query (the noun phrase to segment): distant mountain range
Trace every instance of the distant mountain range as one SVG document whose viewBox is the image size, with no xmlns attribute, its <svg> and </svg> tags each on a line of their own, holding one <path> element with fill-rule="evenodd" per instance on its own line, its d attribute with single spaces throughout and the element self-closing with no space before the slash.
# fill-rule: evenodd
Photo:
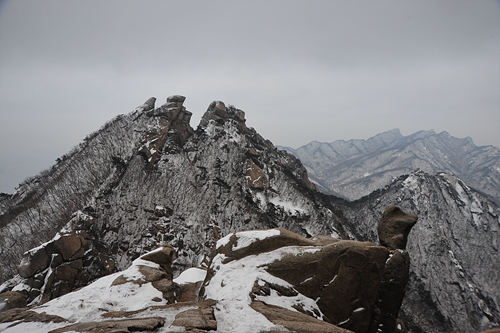
<svg viewBox="0 0 500 333">
<path fill-rule="evenodd" d="M 366 140 L 340 140 L 329 143 L 313 141 L 297 149 L 286 147 L 279 147 L 297 156 L 308 170 L 310 178 L 323 192 L 343 197 L 349 200 L 355 200 L 385 186 L 394 178 L 404 174 L 409 174 L 414 170 L 419 169 L 427 173 L 446 172 L 454 175 L 465 181 L 468 185 L 485 194 L 496 202 L 500 204 L 500 149 L 493 146 L 476 146 L 470 137 L 462 139 L 454 137 L 446 132 L 436 133 L 432 130 L 428 131 L 421 131 L 404 137 L 397 128 L 374 136 Z"/>
</svg>

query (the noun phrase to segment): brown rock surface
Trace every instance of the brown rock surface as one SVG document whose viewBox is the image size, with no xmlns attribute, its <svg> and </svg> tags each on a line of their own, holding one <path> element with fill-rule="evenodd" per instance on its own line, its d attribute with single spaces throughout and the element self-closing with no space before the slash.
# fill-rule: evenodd
<svg viewBox="0 0 500 333">
<path fill-rule="evenodd" d="M 51 255 L 53 246 L 49 245 L 44 247 L 29 251 L 25 253 L 22 260 L 20 264 L 17 268 L 18 272 L 21 277 L 28 278 L 46 269 L 50 263 Z"/>
<path fill-rule="evenodd" d="M 217 323 L 214 316 L 213 309 L 214 308 L 208 307 L 204 308 L 190 309 L 180 313 L 176 316 L 172 326 L 176 326 L 183 327 L 187 330 L 195 329 L 208 330 L 217 330 Z"/>
<path fill-rule="evenodd" d="M 299 293 L 314 301 L 329 322 L 358 333 L 375 332 L 392 333 L 396 332 L 397 316 L 400 308 L 409 274 L 409 257 L 407 252 L 401 249 L 393 250 L 367 242 L 361 242 L 335 239 L 327 236 L 316 236 L 312 238 L 306 238 L 284 229 L 272 229 L 274 232 L 262 237 L 250 242 L 238 233 L 228 236 L 228 241 L 218 247 L 213 255 L 223 254 L 222 264 L 227 264 L 235 260 L 288 247 L 303 247 L 312 251 L 301 251 L 291 252 L 262 267 L 269 273 L 291 284 L 292 288 L 261 281 L 255 283 L 251 295 L 252 299 L 264 300 L 258 296 L 268 296 L 272 294 L 284 297 L 294 297 Z M 205 284 L 218 272 L 211 268 L 208 272 Z M 306 314 L 315 315 L 309 311 L 295 304 L 294 308 Z M 199 294 L 204 294 L 204 286 Z M 240 240 L 245 246 L 238 245 Z"/>
<path fill-rule="evenodd" d="M 48 315 L 44 312 L 40 313 L 22 308 L 14 308 L 16 309 L 11 309 L 4 312 L 0 312 L 0 323 L 15 322 L 46 322 L 44 323 L 52 322 L 57 323 L 67 321 L 63 318 L 55 315 Z"/>
<path fill-rule="evenodd" d="M 79 323 L 70 325 L 50 331 L 49 333 L 78 332 L 101 333 L 105 332 L 122 333 L 127 333 L 133 331 L 152 331 L 163 325 L 166 319 L 154 317 L 152 318 L 128 319 L 97 322 Z"/>
<path fill-rule="evenodd" d="M 79 287 L 84 286 L 91 280 L 110 273 L 114 270 L 114 263 L 110 260 L 108 255 L 97 250 L 101 246 L 94 243 L 95 235 L 91 235 L 90 231 L 94 221 L 92 217 L 81 212 L 77 211 L 67 225 L 68 229 L 50 241 L 25 253 L 22 262 L 18 267 L 18 271 L 21 277 L 25 278 L 23 291 L 28 295 L 27 303 L 33 305 L 42 303 L 63 295 Z"/>
<path fill-rule="evenodd" d="M 378 224 L 378 232 L 380 244 L 392 250 L 399 249 L 405 250 L 407 242 L 408 235 L 412 227 L 417 221 L 418 217 L 414 214 L 406 213 L 396 206 L 389 206 L 384 212 Z"/>
<path fill-rule="evenodd" d="M 352 333 L 352 331 L 344 329 L 329 323 L 317 319 L 305 314 L 288 310 L 277 306 L 266 304 L 262 302 L 252 302 L 251 307 L 258 312 L 264 315 L 268 320 L 277 325 L 280 325 L 291 331 L 299 333 Z"/>
<path fill-rule="evenodd" d="M 82 237 L 78 235 L 74 234 L 65 235 L 54 241 L 54 252 L 61 254 L 64 260 L 67 261 L 79 251 L 82 246 L 82 243 L 80 239 Z M 83 252 L 81 256 L 83 258 Z"/>
<path fill-rule="evenodd" d="M 269 188 L 269 182 L 268 178 L 261 168 L 252 161 L 254 160 L 248 160 L 246 168 L 246 177 L 248 186 L 252 188 L 265 189 Z"/>
<path fill-rule="evenodd" d="M 172 262 L 175 258 L 175 252 L 174 248 L 170 245 L 165 245 L 161 250 L 155 251 L 145 255 L 141 257 L 143 260 L 147 260 L 159 264 L 162 269 L 167 273 L 167 278 L 172 279 L 172 273 L 171 266 Z"/>
<path fill-rule="evenodd" d="M 18 308 L 22 308 L 27 306 L 27 301 L 26 303 L 27 296 L 21 293 L 13 291 L 8 291 L 10 292 L 1 293 L 0 296 L 0 312 L 3 312 L 10 309 Z"/>
</svg>

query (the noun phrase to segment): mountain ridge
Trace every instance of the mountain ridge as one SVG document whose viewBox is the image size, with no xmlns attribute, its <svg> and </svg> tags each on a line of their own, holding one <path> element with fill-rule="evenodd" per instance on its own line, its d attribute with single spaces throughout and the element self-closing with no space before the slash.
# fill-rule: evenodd
<svg viewBox="0 0 500 333">
<path fill-rule="evenodd" d="M 171 244 L 179 256 L 171 265 L 174 276 L 190 267 L 206 265 L 214 244 L 222 237 L 236 231 L 255 229 L 284 228 L 305 237 L 324 235 L 342 239 L 378 242 L 376 223 L 387 206 L 396 205 L 420 217 L 408 245 L 412 259 L 410 301 L 402 310 L 413 332 L 440 332 L 457 328 L 471 333 L 500 321 L 498 293 L 488 282 L 499 280 L 497 270 L 491 268 L 491 262 L 498 262 L 499 210 L 495 204 L 452 176 L 432 175 L 419 171 L 393 179 L 386 187 L 351 203 L 322 193 L 309 180 L 307 170 L 296 156 L 280 150 L 246 124 L 244 111 L 217 101 L 212 102 L 195 130 L 189 125 L 190 113 L 183 106 L 183 96 L 170 96 L 162 106 L 155 108 L 152 98 L 129 114 L 119 116 L 86 139 L 83 145 L 63 159 L 52 169 L 30 180 L 11 198 L 3 215 L 4 224 L 0 232 L 2 280 L 14 273 L 22 259 L 30 260 L 23 253 L 48 241 L 62 228 L 83 225 L 87 228 L 86 235 L 73 234 L 76 245 L 71 253 L 59 260 L 56 267 L 41 268 L 31 276 L 32 272 L 2 288 L 27 288 L 34 299 L 42 293 L 56 298 L 62 290 L 55 285 L 47 285 L 54 270 L 80 265 L 90 280 L 110 273 L 99 269 L 106 268 L 108 259 L 114 263 L 108 266 L 112 272 L 125 270 L 136 258 L 160 245 Z M 474 240 L 475 252 L 470 255 L 456 249 L 454 244 Z M 452 291 L 456 285 L 464 298 L 459 307 L 454 305 L 454 292 L 445 293 L 440 290 Z M 75 275 L 70 289 L 87 283 Z M 475 272 L 483 273 L 488 279 L 479 278 Z M 435 259 L 431 266 L 428 262 L 429 256 Z M 8 215 L 9 209 L 14 209 L 16 214 Z M 384 142 L 391 138 L 377 137 Z M 394 131 L 389 137 L 398 137 Z M 485 236 L 493 241 L 484 242 Z"/>
<path fill-rule="evenodd" d="M 340 140 L 329 143 L 314 141 L 296 149 L 280 146 L 278 147 L 294 154 L 301 160 L 308 170 L 310 176 L 323 191 L 343 197 L 349 200 L 354 200 L 366 195 L 379 188 L 383 188 L 392 178 L 409 173 L 418 168 L 430 173 L 441 172 L 451 173 L 464 180 L 473 187 L 489 196 L 498 203 L 500 202 L 500 149 L 493 146 L 476 146 L 470 136 L 462 139 L 453 137 L 447 132 L 436 133 L 432 130 L 428 131 L 420 131 L 404 137 L 397 128 L 377 135 L 366 140 L 352 140 L 346 141 Z"/>
</svg>

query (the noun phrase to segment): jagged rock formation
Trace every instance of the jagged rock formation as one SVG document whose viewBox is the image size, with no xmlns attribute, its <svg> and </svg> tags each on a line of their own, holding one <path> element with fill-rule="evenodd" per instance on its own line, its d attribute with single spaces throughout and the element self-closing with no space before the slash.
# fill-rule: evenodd
<svg viewBox="0 0 500 333">
<path fill-rule="evenodd" d="M 191 269 L 182 273 L 177 280 L 173 280 L 171 265 L 175 255 L 172 245 L 163 246 L 138 258 L 126 270 L 104 277 L 85 287 L 28 310 L 9 309 L 0 315 L 0 321 L 14 326 L 32 321 L 45 322 L 51 318 L 52 324 L 38 324 L 54 333 L 71 332 L 101 332 L 105 330 L 127 332 L 134 330 L 151 331 L 161 328 L 161 332 L 184 331 L 256 332 L 273 331 L 356 333 L 373 332 L 403 332 L 401 324 L 396 321 L 408 276 L 409 263 L 407 251 L 392 250 L 367 242 L 347 241 L 319 235 L 308 239 L 284 229 L 237 232 L 217 241 L 208 273 L 200 268 L 196 278 L 187 278 Z M 201 286 L 200 298 L 189 290 L 199 291 Z"/>
<path fill-rule="evenodd" d="M 367 140 L 353 140 L 345 141 L 341 140 L 328 143 L 314 141 L 297 149 L 285 147 L 279 147 L 296 155 L 308 169 L 309 175 L 320 187 L 322 191 L 340 196 L 352 200 L 358 199 L 386 186 L 393 178 L 410 173 L 417 168 L 428 173 L 445 172 L 456 175 L 474 188 L 488 195 L 500 205 L 500 151 L 498 147 L 490 146 L 477 147 L 470 137 L 461 139 L 450 136 L 447 132 L 437 133 L 433 131 L 421 131 L 408 136 L 402 136 L 398 128 L 377 135 Z"/>
<path fill-rule="evenodd" d="M 196 292 L 201 286 L 202 278 L 193 279 L 180 276 L 178 280 L 172 280 L 171 262 L 175 254 L 172 246 L 166 245 L 135 260 L 130 267 L 123 271 L 106 276 L 85 287 L 49 301 L 43 305 L 29 309 L 12 309 L 0 313 L 0 322 L 7 323 L 17 332 L 29 329 L 29 322 L 38 322 L 39 332 L 45 331 L 54 333 L 71 332 L 104 332 L 153 331 L 160 327 L 171 328 L 161 332 L 179 331 L 181 326 L 188 330 L 203 329 L 209 330 L 217 328 L 212 308 L 213 302 L 197 302 Z M 193 277 L 192 269 L 183 273 Z M 206 274 L 203 269 L 195 269 L 203 273 L 203 278 Z M 17 328 L 18 323 L 22 329 Z"/>
<path fill-rule="evenodd" d="M 23 259 L 18 267 L 19 276 L 16 280 L 20 281 L 12 290 L 26 294 L 25 302 L 29 304 L 38 304 L 63 295 L 73 290 L 86 285 L 97 277 L 108 275 L 114 271 L 114 263 L 102 249 L 103 245 L 98 242 L 93 225 L 94 221 L 92 217 L 78 211 L 63 229 L 52 240 L 24 253 Z"/>
<path fill-rule="evenodd" d="M 362 199 L 348 204 L 341 210 L 348 224 L 357 230 L 356 238 L 378 243 L 378 236 L 374 231 L 383 212 L 388 205 L 397 205 L 406 211 L 412 212 L 418 215 L 418 221 L 410 233 L 406 247 L 411 256 L 410 276 L 402 309 L 402 317 L 408 329 L 414 332 L 448 332 L 454 330 L 465 332 L 477 332 L 500 324 L 500 274 L 498 269 L 500 237 L 500 210 L 491 200 L 467 186 L 464 182 L 453 176 L 443 173 L 432 175 L 420 171 L 395 179 L 389 186 Z"/>
<path fill-rule="evenodd" d="M 294 156 L 277 150 L 270 141 L 264 139 L 252 128 L 247 128 L 243 111 L 216 101 L 211 104 L 196 131 L 189 126 L 190 113 L 183 108 L 183 96 L 171 96 L 165 105 L 153 110 L 143 105 L 128 115 L 120 116 L 89 137 L 81 147 L 45 174 L 21 186 L 3 217 L 4 225 L 0 233 L 2 272 L 4 279 L 14 272 L 23 252 L 50 240 L 70 219 L 69 209 L 79 210 L 92 221 L 92 233 L 88 233 L 92 249 L 98 249 L 102 262 L 110 258 L 116 270 L 123 270 L 138 256 L 167 242 L 172 244 L 179 255 L 174 264 L 175 274 L 188 267 L 197 266 L 209 256 L 212 244 L 222 235 L 242 229 L 253 228 L 285 227 L 302 235 L 321 234 L 348 237 L 336 215 L 307 190 L 316 188 L 308 180 L 306 170 Z M 95 279 L 105 272 L 94 269 Z M 38 273 L 47 268 L 45 260 Z"/>
<path fill-rule="evenodd" d="M 80 146 L 61 158 L 55 166 L 21 185 L 16 193 L 1 199 L 0 232 L 0 270 L 3 283 L 0 292 L 11 290 L 16 286 L 27 294 L 31 303 L 39 296 L 39 301 L 44 301 L 68 291 L 61 284 L 71 285 L 73 289 L 112 271 L 123 271 L 141 254 L 170 243 L 179 256 L 171 263 L 174 278 L 188 267 L 207 265 L 212 247 L 221 237 L 240 230 L 254 229 L 285 228 L 306 237 L 318 234 L 353 240 L 378 242 L 377 225 L 384 210 L 391 205 L 397 205 L 407 212 L 418 214 L 419 219 L 408 239 L 407 249 L 412 257 L 407 298 L 402 307 L 402 315 L 413 332 L 437 332 L 458 329 L 470 333 L 500 323 L 498 280 L 499 209 L 495 204 L 454 177 L 442 174 L 430 176 L 420 172 L 396 179 L 392 185 L 358 201 L 350 203 L 318 192 L 308 178 L 306 169 L 296 157 L 276 148 L 245 123 L 244 112 L 217 100 L 210 105 L 197 129 L 192 129 L 188 122 L 191 113 L 183 108 L 183 97 L 175 96 L 155 110 L 153 98 L 127 115 L 118 116 L 98 131 L 88 136 Z M 33 271 L 6 281 L 15 274 L 24 252 L 48 242 L 44 248 L 47 260 Z M 70 237 L 73 251 L 65 257 L 55 246 L 57 231 L 63 239 Z M 81 221 L 61 230 L 76 215 L 93 222 L 87 226 Z M 275 308 L 254 304 L 271 316 Z M 74 274 L 73 269 L 81 267 L 82 275 Z M 51 280 L 55 270 L 59 270 L 57 279 Z"/>
</svg>

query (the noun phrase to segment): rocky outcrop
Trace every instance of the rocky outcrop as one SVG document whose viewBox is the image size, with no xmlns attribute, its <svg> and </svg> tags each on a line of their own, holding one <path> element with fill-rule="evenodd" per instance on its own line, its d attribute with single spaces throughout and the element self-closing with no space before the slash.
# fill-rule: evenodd
<svg viewBox="0 0 500 333">
<path fill-rule="evenodd" d="M 419 173 L 395 180 L 392 186 L 354 203 L 321 194 L 308 178 L 306 169 L 296 157 L 276 148 L 245 123 L 243 111 L 217 101 L 211 104 L 199 126 L 194 131 L 181 119 L 168 117 L 184 112 L 178 103 L 184 103 L 183 97 L 173 97 L 162 107 L 145 111 L 143 106 L 129 114 L 118 116 L 84 139 L 81 145 L 61 158 L 51 169 L 26 181 L 14 195 L 2 201 L 0 220 L 0 258 L 1 292 L 9 291 L 16 286 L 24 293 L 64 290 L 74 278 L 73 290 L 96 279 L 115 266 L 113 271 L 125 271 L 139 256 L 170 243 L 179 256 L 171 262 L 173 278 L 188 268 L 208 264 L 212 247 L 221 237 L 240 230 L 283 228 L 309 238 L 318 234 L 349 240 L 369 241 L 378 245 L 377 225 L 386 207 L 395 204 L 407 212 L 418 213 L 419 219 L 407 241 L 407 250 L 412 256 L 409 285 L 402 308 L 406 326 L 413 331 L 442 332 L 460 328 L 467 333 L 479 331 L 499 322 L 498 260 L 498 207 L 457 179 L 448 175 L 425 176 Z M 36 273 L 28 278 L 17 276 L 12 280 L 25 251 L 53 240 L 57 232 L 85 243 L 74 230 L 60 231 L 78 209 L 92 218 L 91 228 L 80 234 L 91 246 L 83 245 L 84 257 L 79 258 L 76 240 L 70 243 L 66 259 L 50 245 L 37 255 L 47 260 L 29 260 L 28 268 Z M 155 307 L 179 291 L 169 284 L 166 271 L 155 271 L 161 281 L 156 289 L 150 282 L 134 279 L 136 288 L 150 286 L 156 294 Z M 153 159 L 139 152 L 150 139 L 161 138 L 168 126 L 164 142 Z M 199 285 L 179 285 L 183 301 L 193 300 Z M 381 280 L 379 295 L 398 293 L 398 288 Z M 59 265 L 58 282 L 41 290 L 47 278 Z M 389 263 L 405 266 L 406 257 L 395 252 Z M 380 301 L 377 306 L 382 312 L 393 307 Z M 81 277 L 74 274 L 82 259 Z M 142 268 L 137 274 L 148 275 L 149 269 Z M 121 288 L 130 284 L 122 283 L 112 287 Z M 249 165 L 256 173 L 248 174 Z M 59 259 L 52 261 L 53 253 Z"/>
<path fill-rule="evenodd" d="M 247 132 L 245 113 L 241 110 L 237 109 L 233 107 L 227 108 L 222 101 L 213 101 L 209 106 L 207 110 L 204 114 L 201 120 L 200 125 L 201 127 L 205 127 L 209 124 L 210 120 L 212 120 L 220 124 L 224 124 L 227 119 L 230 119 L 236 121 L 236 125 L 238 130 L 242 132 Z"/>
<path fill-rule="evenodd" d="M 257 312 L 265 316 L 265 318 L 278 327 L 283 328 L 292 332 L 309 333 L 351 333 L 352 331 L 344 329 L 313 317 L 299 312 L 286 309 L 281 307 L 268 304 L 259 301 L 255 301 L 250 304 L 251 308 Z"/>
<path fill-rule="evenodd" d="M 154 109 L 155 105 L 156 99 L 155 97 L 150 97 L 146 102 L 135 109 L 134 111 L 142 112 L 146 112 Z"/>
<path fill-rule="evenodd" d="M 409 233 L 411 229 L 417 221 L 418 217 L 414 214 L 410 214 L 403 212 L 398 206 L 391 206 L 385 210 L 378 224 L 377 230 L 380 242 L 384 246 L 392 250 L 400 249 L 405 250 Z"/>
<path fill-rule="evenodd" d="M 19 309 L 7 310 L 0 313 L 0 322 L 22 326 L 16 331 L 23 331 L 23 323 L 38 322 L 42 329 L 46 326 L 46 332 L 111 332 L 152 331 L 160 327 L 165 328 L 164 332 L 178 331 L 181 327 L 187 331 L 200 329 L 205 330 L 217 330 L 217 324 L 214 317 L 213 302 L 197 302 L 197 295 L 205 274 L 203 269 L 192 269 L 185 272 L 177 279 L 173 281 L 171 264 L 176 255 L 171 245 L 165 245 L 140 257 L 126 270 L 106 276 L 85 287 L 29 309 Z M 1 294 L 0 299 L 11 297 L 15 292 Z"/>
<path fill-rule="evenodd" d="M 44 304 L 30 309 L 6 309 L 0 316 L 0 322 L 19 325 L 22 331 L 33 320 L 52 333 L 75 332 L 112 332 L 151 331 L 161 328 L 162 332 L 181 331 L 263 332 L 276 331 L 355 333 L 400 333 L 396 321 L 408 276 L 409 262 L 408 253 L 402 249 L 390 250 L 372 243 L 343 240 L 319 235 L 309 239 L 284 229 L 271 229 L 237 232 L 220 239 L 216 244 L 208 271 L 192 267 L 173 280 L 172 267 L 176 254 L 172 245 L 164 245 L 138 258 L 126 270 L 106 276 L 83 288 L 52 299 Z M 75 244 L 77 238 L 57 242 L 62 236 L 51 242 L 51 248 L 59 252 L 63 243 L 67 253 L 56 252 L 65 260 L 71 260 L 80 249 Z M 0 299 L 8 300 L 23 295 L 10 292 L 1 294 Z M 39 249 L 47 250 L 47 244 Z"/>
<path fill-rule="evenodd" d="M 304 235 L 324 233 L 347 237 L 339 218 L 309 192 L 316 188 L 309 181 L 304 167 L 294 156 L 277 150 L 272 143 L 247 126 L 243 111 L 216 101 L 210 104 L 195 132 L 188 123 L 190 115 L 183 106 L 184 96 L 171 96 L 163 106 L 146 111 L 143 105 L 130 114 L 118 116 L 98 131 L 88 136 L 80 147 L 65 157 L 48 172 L 38 176 L 20 187 L 19 191 L 11 198 L 5 214 L 0 217 L 0 245 L 0 277 L 4 282 L 15 274 L 24 252 L 50 240 L 71 218 L 72 212 L 83 210 L 94 219 L 95 238 L 100 246 L 99 251 L 110 256 L 118 269 L 123 270 L 137 257 L 167 242 L 173 245 L 180 255 L 174 262 L 174 275 L 187 268 L 198 265 L 208 257 L 212 244 L 222 235 L 242 229 L 284 227 Z"/>
<path fill-rule="evenodd" d="M 174 95 L 167 98 L 167 102 L 160 107 L 146 112 L 147 117 L 157 117 L 155 126 L 148 129 L 142 140 L 143 144 L 140 150 L 140 155 L 141 153 L 150 165 L 155 164 L 160 158 L 163 152 L 170 147 L 166 144 L 168 140 L 175 142 L 178 146 L 182 147 L 193 131 L 189 123 L 192 115 L 191 111 L 187 111 L 183 104 L 185 97 L 178 95 Z"/>
<path fill-rule="evenodd" d="M 0 313 L 9 310 L 9 309 L 22 308 L 27 306 L 26 298 L 28 298 L 23 294 L 18 292 L 12 291 L 8 292 L 2 293 L 0 295 Z"/>
<path fill-rule="evenodd" d="M 284 229 L 272 229 L 240 232 L 229 235 L 218 241 L 215 249 L 214 256 L 201 292 L 206 299 L 214 299 L 218 301 L 218 315 L 221 319 L 222 329 L 231 329 L 231 324 L 227 318 L 241 316 L 251 310 L 261 309 L 262 305 L 251 303 L 259 301 L 271 305 L 279 305 L 291 311 L 297 311 L 336 325 L 354 332 L 396 332 L 398 312 L 405 293 L 405 287 L 408 280 L 410 263 L 408 253 L 402 249 L 393 250 L 370 243 L 342 240 L 324 236 L 305 238 Z M 272 311 L 265 307 L 267 313 Z"/>
<path fill-rule="evenodd" d="M 13 291 L 23 294 L 25 298 L 24 302 L 30 304 L 39 304 L 63 295 L 77 288 L 85 285 L 96 278 L 109 274 L 114 271 L 114 262 L 110 260 L 106 253 L 101 251 L 102 246 L 95 241 L 95 235 L 92 235 L 93 217 L 77 211 L 67 226 L 50 241 L 38 247 L 26 252 L 18 268 L 18 272 L 21 279 L 13 289 Z"/>
<path fill-rule="evenodd" d="M 247 160 L 246 177 L 249 188 L 260 189 L 269 189 L 269 182 L 266 175 L 261 168 L 257 165 L 251 160 Z"/>
<path fill-rule="evenodd" d="M 115 332 L 126 333 L 134 331 L 152 331 L 164 325 L 166 319 L 162 318 L 153 317 L 151 318 L 127 319 L 96 322 L 84 323 L 78 323 L 51 330 L 50 333 L 79 332 L 93 333 L 110 332 Z"/>
</svg>

